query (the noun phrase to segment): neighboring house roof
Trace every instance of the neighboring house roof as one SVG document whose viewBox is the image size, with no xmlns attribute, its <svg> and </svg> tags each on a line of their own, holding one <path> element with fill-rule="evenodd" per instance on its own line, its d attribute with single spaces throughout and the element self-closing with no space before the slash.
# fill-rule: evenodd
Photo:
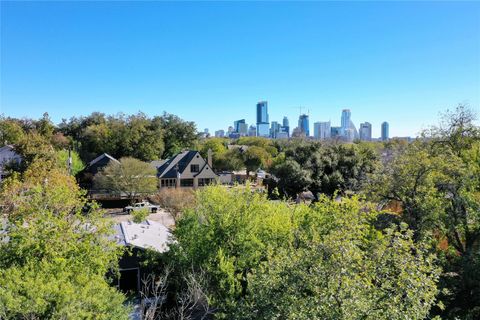
<svg viewBox="0 0 480 320">
<path fill-rule="evenodd" d="M 157 169 L 167 162 L 169 160 L 167 159 L 165 160 L 154 160 L 149 163 L 153 166 L 153 167 Z"/>
<path fill-rule="evenodd" d="M 177 178 L 177 174 L 183 174 L 185 170 L 191 162 L 197 155 L 201 157 L 198 151 L 189 150 L 180 153 L 165 161 L 157 170 L 157 176 L 160 178 Z M 208 170 L 213 172 L 206 160 L 202 158 L 204 162 L 199 171 L 195 176 L 199 175 L 203 172 Z"/>
<path fill-rule="evenodd" d="M 102 168 L 106 166 L 112 161 L 117 162 L 115 163 L 120 163 L 118 160 L 106 153 L 104 153 L 99 156 L 88 163 L 88 164 L 83 171 L 84 172 L 88 172 L 94 174 L 95 174 Z"/>
<path fill-rule="evenodd" d="M 12 145 L 6 145 L 2 147 L 0 147 L 0 153 L 9 150 L 7 151 L 12 151 L 14 148 L 14 146 Z"/>
<path fill-rule="evenodd" d="M 116 232 L 115 239 L 118 244 L 126 246 L 132 246 L 145 249 L 151 249 L 161 253 L 168 251 L 168 247 L 172 240 L 172 236 L 168 228 L 161 223 L 149 220 L 146 220 L 141 223 L 135 223 L 130 221 L 118 223 L 114 227 Z"/>
<path fill-rule="evenodd" d="M 107 158 L 116 162 L 119 163 L 119 161 L 113 157 L 106 153 L 104 153 L 101 155 L 89 162 L 88 167 L 95 165 L 97 163 L 105 158 Z"/>
</svg>

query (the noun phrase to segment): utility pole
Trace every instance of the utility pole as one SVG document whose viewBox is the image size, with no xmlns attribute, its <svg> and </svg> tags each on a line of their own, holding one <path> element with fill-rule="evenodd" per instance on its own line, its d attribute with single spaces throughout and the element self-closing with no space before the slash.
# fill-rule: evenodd
<svg viewBox="0 0 480 320">
<path fill-rule="evenodd" d="M 67 162 L 68 174 L 71 175 L 72 173 L 72 160 L 71 151 L 71 147 L 69 147 L 68 152 L 68 158 Z"/>
</svg>

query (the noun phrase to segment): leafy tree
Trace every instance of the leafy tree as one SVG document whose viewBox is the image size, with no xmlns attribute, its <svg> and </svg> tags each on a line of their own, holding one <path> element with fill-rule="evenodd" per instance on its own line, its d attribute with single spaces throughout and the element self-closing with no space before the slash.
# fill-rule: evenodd
<svg viewBox="0 0 480 320">
<path fill-rule="evenodd" d="M 155 117 L 153 120 L 154 123 L 159 123 L 164 133 L 165 150 L 162 158 L 168 158 L 187 148 L 192 148 L 195 144 L 197 139 L 195 122 L 187 122 L 172 114 L 165 113 L 160 117 Z"/>
<path fill-rule="evenodd" d="M 3 218 L 3 231 L 0 235 L 0 318 L 5 319 L 67 319 L 71 318 L 94 319 L 128 319 L 128 310 L 123 306 L 124 296 L 109 285 L 105 275 L 118 261 L 120 251 L 114 242 L 108 239 L 112 229 L 110 223 L 102 216 L 102 212 L 93 209 L 86 215 L 82 210 L 86 202 L 73 177 L 67 176 L 63 170 L 55 168 L 46 169 L 42 163 L 33 162 L 22 175 L 9 178 L 2 187 L 0 194 Z"/>
<path fill-rule="evenodd" d="M 433 263 L 434 257 L 427 252 L 425 246 L 415 244 L 411 238 L 413 233 L 402 226 L 381 232 L 373 228 L 378 214 L 370 205 L 355 198 L 351 199 L 344 198 L 340 203 L 322 196 L 313 208 L 302 205 L 291 207 L 283 202 L 268 202 L 264 195 L 253 193 L 248 188 L 229 190 L 216 186 L 199 190 L 196 209 L 187 210 L 178 222 L 174 232 L 178 243 L 172 246 L 169 256 L 175 263 L 176 270 L 204 270 L 207 281 L 205 291 L 210 292 L 209 299 L 218 310 L 216 314 L 217 318 L 246 319 L 357 319 L 361 318 L 424 319 L 435 302 L 436 286 L 439 270 Z"/>
<path fill-rule="evenodd" d="M 247 172 L 247 177 L 250 171 L 254 171 L 260 168 L 266 168 L 269 164 L 271 160 L 271 156 L 264 148 L 256 146 L 250 146 L 247 150 L 243 152 L 243 159 Z"/>
<path fill-rule="evenodd" d="M 56 166 L 57 164 L 57 160 L 54 149 L 47 138 L 35 132 L 33 132 L 25 135 L 14 147 L 15 151 L 22 157 L 22 160 L 17 169 L 21 172 L 25 171 L 31 164 L 35 162 L 40 163 L 46 168 Z"/>
<path fill-rule="evenodd" d="M 208 150 L 211 149 L 214 157 L 220 156 L 227 151 L 227 149 L 225 145 L 227 140 L 223 138 L 208 138 L 210 139 L 206 139 L 200 144 L 199 149 L 201 154 L 205 159 L 208 155 Z"/>
<path fill-rule="evenodd" d="M 361 191 L 363 186 L 367 181 L 368 174 L 374 172 L 377 166 L 377 156 L 374 150 L 365 145 L 327 144 L 323 144 L 307 142 L 301 142 L 295 144 L 290 148 L 285 151 L 285 164 L 277 160 L 271 170 L 278 180 L 278 185 L 282 194 L 286 194 L 293 197 L 298 193 L 307 189 L 313 192 L 316 197 L 319 194 L 326 194 L 331 196 L 338 191 L 341 193 Z M 296 184 L 292 184 L 291 181 L 303 181 L 303 183 Z"/>
<path fill-rule="evenodd" d="M 234 148 L 226 151 L 220 154 L 216 154 L 213 158 L 213 166 L 215 170 L 220 171 L 237 171 L 245 168 L 242 154 L 239 149 Z"/>
<path fill-rule="evenodd" d="M 122 194 L 126 194 L 129 199 L 133 200 L 140 195 L 151 194 L 157 190 L 157 181 L 155 168 L 149 164 L 134 158 L 126 157 L 128 158 L 121 158 L 119 162 L 111 162 L 100 172 L 95 175 L 94 180 L 94 184 L 97 189 L 103 189 Z"/>
<path fill-rule="evenodd" d="M 83 162 L 76 151 L 71 151 L 72 164 L 71 169 L 71 174 L 74 176 L 79 172 L 84 169 L 85 166 Z M 59 167 L 63 168 L 67 170 L 68 168 L 68 163 L 69 151 L 64 149 L 57 151 L 56 152 L 57 160 Z"/>
<path fill-rule="evenodd" d="M 373 194 L 385 201 L 394 200 L 400 202 L 402 209 L 401 217 L 415 232 L 415 239 L 420 242 L 434 234 L 437 243 L 439 254 L 443 258 L 442 265 L 445 271 L 441 282 L 442 292 L 448 292 L 442 298 L 446 305 L 446 310 L 440 313 L 447 318 L 463 318 L 472 319 L 480 316 L 480 278 L 477 271 L 480 266 L 480 193 L 480 182 L 479 178 L 480 166 L 480 130 L 474 124 L 473 113 L 461 105 L 454 113 L 450 112 L 439 127 L 435 127 L 424 133 L 425 138 L 409 145 L 405 151 L 391 161 L 385 163 L 382 171 L 372 181 Z"/>
<path fill-rule="evenodd" d="M 20 124 L 12 119 L 8 118 L 4 118 L 3 116 L 0 116 L 0 145 L 9 144 L 16 144 L 24 138 L 25 133 L 23 129 Z"/>
</svg>

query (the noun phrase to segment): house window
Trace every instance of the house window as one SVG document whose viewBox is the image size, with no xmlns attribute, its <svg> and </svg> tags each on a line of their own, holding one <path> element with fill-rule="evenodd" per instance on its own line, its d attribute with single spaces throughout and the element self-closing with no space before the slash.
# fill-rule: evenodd
<svg viewBox="0 0 480 320">
<path fill-rule="evenodd" d="M 190 171 L 193 173 L 194 172 L 199 172 L 199 165 L 197 164 L 192 164 L 190 167 Z"/>
<path fill-rule="evenodd" d="M 183 187 L 193 187 L 193 179 L 181 179 L 180 182 L 180 186 Z"/>
<path fill-rule="evenodd" d="M 161 187 L 175 187 L 176 185 L 176 179 L 161 179 Z"/>
<path fill-rule="evenodd" d="M 205 186 L 211 184 L 214 180 L 215 179 L 207 178 L 199 178 L 198 181 L 198 186 Z"/>
</svg>

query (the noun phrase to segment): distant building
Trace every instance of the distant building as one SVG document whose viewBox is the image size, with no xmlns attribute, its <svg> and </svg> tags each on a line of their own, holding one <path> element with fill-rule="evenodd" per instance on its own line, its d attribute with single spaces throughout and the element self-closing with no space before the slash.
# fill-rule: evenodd
<svg viewBox="0 0 480 320">
<path fill-rule="evenodd" d="M 266 101 L 260 101 L 262 102 L 258 102 L 256 106 L 257 116 L 256 118 L 257 122 L 256 130 L 257 136 L 266 137 L 268 137 L 270 132 L 269 124 L 268 107 L 268 102 Z"/>
<path fill-rule="evenodd" d="M 245 121 L 245 119 L 241 119 L 241 120 L 234 121 L 234 132 L 241 134 L 239 135 L 242 136 L 246 136 L 248 132 L 248 126 Z"/>
<path fill-rule="evenodd" d="M 340 136 L 341 136 L 343 140 L 351 142 L 352 141 L 359 138 L 358 132 L 354 124 L 351 119 L 351 111 L 348 109 L 344 109 L 342 110 L 341 123 L 341 131 Z"/>
<path fill-rule="evenodd" d="M 276 139 L 278 136 L 279 131 L 280 133 L 281 125 L 276 121 L 272 121 L 270 131 L 270 137 L 274 139 Z"/>
<path fill-rule="evenodd" d="M 252 124 L 249 128 L 248 132 L 248 136 L 254 136 L 258 135 L 256 133 L 256 127 L 253 125 Z"/>
<path fill-rule="evenodd" d="M 215 131 L 215 137 L 217 137 L 221 138 L 225 137 L 225 131 L 223 130 L 219 130 Z"/>
<path fill-rule="evenodd" d="M 289 134 L 288 133 L 284 131 L 280 131 L 277 135 L 277 137 L 275 138 L 280 139 L 287 139 L 289 138 Z"/>
<path fill-rule="evenodd" d="M 315 122 L 314 125 L 314 135 L 315 139 L 325 140 L 330 138 L 331 136 L 331 125 L 330 121 L 326 122 Z"/>
<path fill-rule="evenodd" d="M 360 136 L 360 140 L 365 141 L 371 141 L 372 139 L 372 126 L 369 122 L 365 122 L 360 124 L 360 130 L 359 134 Z"/>
<path fill-rule="evenodd" d="M 14 151 L 14 147 L 11 145 L 6 145 L 0 148 L 0 183 L 8 174 L 5 168 L 9 165 L 14 165 L 18 164 L 22 161 L 22 157 Z"/>
<path fill-rule="evenodd" d="M 342 128 L 340 127 L 331 127 L 331 132 L 330 137 L 333 138 L 341 138 L 342 136 Z"/>
<path fill-rule="evenodd" d="M 180 153 L 172 157 L 163 163 L 157 170 L 157 176 L 159 179 L 160 188 L 178 188 L 182 187 L 193 188 L 201 187 L 215 182 L 219 177 L 212 171 L 212 165 L 211 152 L 209 152 L 208 162 L 204 160 L 198 151 L 189 150 Z"/>
<path fill-rule="evenodd" d="M 118 160 L 106 153 L 103 153 L 88 163 L 86 167 L 78 174 L 78 179 L 80 187 L 88 190 L 93 188 L 93 179 L 96 174 L 112 162 L 116 163 L 120 163 Z"/>
<path fill-rule="evenodd" d="M 298 128 L 308 137 L 310 135 L 309 132 L 309 116 L 305 114 L 303 114 L 299 116 L 298 124 Z"/>
<path fill-rule="evenodd" d="M 341 123 L 342 135 L 345 135 L 345 131 L 350 128 L 351 116 L 351 111 L 348 109 L 344 109 L 342 110 Z"/>
<path fill-rule="evenodd" d="M 234 132 L 234 128 L 231 126 L 229 126 L 227 132 L 227 134 L 229 134 L 233 132 Z"/>
<path fill-rule="evenodd" d="M 290 129 L 289 131 L 290 126 L 289 125 L 289 121 L 287 117 L 285 116 L 284 116 L 282 124 L 282 128 L 281 131 L 286 133 L 288 138 L 289 134 L 290 136 Z"/>
<path fill-rule="evenodd" d="M 383 141 L 387 141 L 389 138 L 389 126 L 388 122 L 383 122 L 381 125 L 381 140 Z"/>
</svg>

